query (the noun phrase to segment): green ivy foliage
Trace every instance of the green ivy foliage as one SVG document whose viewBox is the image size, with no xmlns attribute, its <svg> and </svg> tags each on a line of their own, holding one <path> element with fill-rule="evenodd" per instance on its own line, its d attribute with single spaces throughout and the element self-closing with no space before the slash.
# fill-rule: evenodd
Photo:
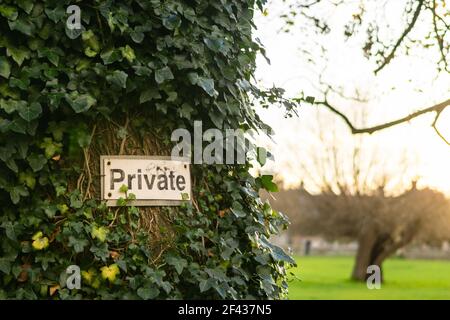
<svg viewBox="0 0 450 320">
<path fill-rule="evenodd" d="M 170 130 L 181 126 L 192 130 L 193 120 L 203 120 L 204 127 L 233 128 L 266 128 L 254 111 L 254 102 L 272 103 L 280 100 L 279 90 L 261 91 L 251 84 L 256 55 L 264 49 L 252 39 L 253 13 L 264 1 L 206 0 L 98 0 L 88 1 L 46 0 L 1 0 L 0 8 L 0 298 L 35 299 L 128 299 L 206 298 L 229 299 L 254 298 L 283 298 L 287 292 L 286 268 L 295 262 L 282 250 L 269 242 L 269 237 L 288 225 L 285 217 L 260 201 L 257 193 L 260 188 L 275 190 L 270 178 L 254 178 L 249 174 L 250 164 L 235 166 L 194 166 L 193 173 L 196 182 L 194 192 L 196 205 L 186 205 L 178 210 L 163 208 L 161 213 L 170 218 L 175 235 L 169 248 L 158 258 L 151 249 L 148 232 L 139 227 L 140 209 L 125 206 L 131 195 L 125 195 L 120 208 L 108 208 L 100 200 L 86 198 L 79 189 L 71 190 L 68 184 L 83 170 L 82 153 L 91 143 L 92 128 L 96 123 L 114 120 L 134 110 L 142 116 L 132 120 L 132 125 L 143 132 L 161 129 L 167 142 Z M 81 289 L 67 289 L 66 284 L 66 267 L 74 264 L 80 266 L 83 276 Z M 68 30 L 66 9 L 71 3 L 81 7 L 82 30 Z"/>
</svg>

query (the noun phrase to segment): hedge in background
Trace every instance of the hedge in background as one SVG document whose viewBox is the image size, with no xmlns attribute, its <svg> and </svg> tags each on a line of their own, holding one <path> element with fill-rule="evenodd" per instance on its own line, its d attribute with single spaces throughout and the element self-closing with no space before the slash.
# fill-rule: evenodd
<svg viewBox="0 0 450 320">
<path fill-rule="evenodd" d="M 254 1 L 161 0 L 81 1 L 47 0 L 1 0 L 0 5 L 0 298 L 53 299 L 88 298 L 92 299 L 241 298 L 282 298 L 286 292 L 286 269 L 293 260 L 267 239 L 288 224 L 284 216 L 260 201 L 257 193 L 260 188 L 273 190 L 274 186 L 268 177 L 253 178 L 248 172 L 250 165 L 193 165 L 194 203 L 177 209 L 160 208 L 159 215 L 169 222 L 170 228 L 159 226 L 163 249 L 155 250 L 154 240 L 143 226 L 141 209 L 126 206 L 127 194 L 119 208 L 107 208 L 86 185 L 99 180 L 98 172 L 91 172 L 87 165 L 92 146 L 103 134 L 94 130 L 106 124 L 117 125 L 117 147 L 131 131 L 141 138 L 149 134 L 157 138 L 160 149 L 170 150 L 170 131 L 181 126 L 192 130 L 193 120 L 202 120 L 204 128 L 266 128 L 254 111 L 254 101 L 267 105 L 281 100 L 279 90 L 260 91 L 250 83 L 255 67 L 255 56 L 263 49 L 251 38 L 253 10 L 262 4 Z M 66 7 L 76 3 L 81 9 L 82 30 L 68 30 Z M 66 267 L 77 264 L 82 271 L 82 289 L 68 289 Z M 130 119 L 124 126 L 122 119 Z"/>
</svg>

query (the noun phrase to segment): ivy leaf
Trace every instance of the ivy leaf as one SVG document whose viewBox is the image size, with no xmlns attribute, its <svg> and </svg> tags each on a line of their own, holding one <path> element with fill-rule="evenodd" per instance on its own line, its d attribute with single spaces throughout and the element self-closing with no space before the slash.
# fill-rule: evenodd
<svg viewBox="0 0 450 320">
<path fill-rule="evenodd" d="M 223 51 L 225 45 L 225 41 L 223 39 L 213 38 L 206 38 L 205 37 L 204 42 L 209 49 L 215 52 L 219 52 Z"/>
<path fill-rule="evenodd" d="M 137 292 L 138 296 L 145 300 L 153 299 L 154 298 L 158 296 L 160 291 L 155 287 L 142 287 L 137 290 Z"/>
<path fill-rule="evenodd" d="M 154 99 L 158 99 L 162 97 L 161 96 L 158 90 L 154 88 L 150 88 L 150 89 L 143 91 L 140 96 L 140 102 L 141 104 Z"/>
<path fill-rule="evenodd" d="M 5 257 L 1 257 L 0 260 L 0 271 L 6 274 L 9 274 L 11 269 L 11 261 Z"/>
<path fill-rule="evenodd" d="M 109 11 L 107 17 L 107 22 L 109 27 L 112 33 L 113 31 L 114 33 L 115 27 L 116 23 L 117 25 L 117 20 L 114 18 L 113 13 Z"/>
<path fill-rule="evenodd" d="M 20 110 L 26 106 L 27 102 L 22 100 L 16 101 L 18 100 L 7 99 L 9 100 L 0 99 L 0 108 L 4 110 L 7 114 L 10 114 L 16 111 Z"/>
<path fill-rule="evenodd" d="M 213 283 L 212 284 L 213 280 L 211 279 L 202 279 L 199 284 L 200 292 L 204 292 L 208 290 L 212 287 Z"/>
<path fill-rule="evenodd" d="M 141 43 L 143 40 L 145 36 L 143 32 L 141 32 L 133 31 L 130 35 L 133 41 L 137 43 Z"/>
<path fill-rule="evenodd" d="M 171 14 L 171 15 L 162 18 L 162 20 L 163 26 L 170 30 L 173 30 L 177 28 L 181 25 L 181 21 L 180 17 L 175 14 Z"/>
<path fill-rule="evenodd" d="M 271 180 L 273 180 L 273 176 L 271 175 L 264 175 L 260 177 L 260 178 L 262 186 L 264 189 L 270 192 L 278 192 L 278 188 L 276 184 Z"/>
<path fill-rule="evenodd" d="M 3 133 L 7 132 L 10 129 L 11 121 L 10 121 L 6 119 L 0 119 L 0 132 Z"/>
<path fill-rule="evenodd" d="M 80 29 L 74 28 L 76 29 L 69 29 L 66 25 L 65 29 L 65 33 L 69 39 L 70 38 L 72 40 L 77 39 L 85 30 L 84 26 L 80 26 L 82 27 Z"/>
<path fill-rule="evenodd" d="M 77 209 L 81 208 L 83 204 L 82 198 L 80 194 L 76 192 L 75 192 L 71 194 L 70 199 L 70 205 L 72 208 Z"/>
<path fill-rule="evenodd" d="M 245 210 L 244 212 L 243 207 L 239 202 L 235 201 L 232 206 L 231 210 L 234 215 L 239 218 L 245 217 L 246 215 Z"/>
<path fill-rule="evenodd" d="M 111 49 L 104 52 L 102 52 L 100 56 L 103 61 L 104 64 L 107 65 L 113 63 L 117 61 L 121 61 L 122 60 L 122 56 L 120 51 L 116 49 Z"/>
<path fill-rule="evenodd" d="M 210 118 L 216 127 L 217 128 L 222 128 L 223 123 L 224 119 L 225 118 L 223 114 L 211 111 L 208 113 Z"/>
<path fill-rule="evenodd" d="M 203 77 L 199 77 L 197 81 L 197 83 L 206 93 L 212 97 L 218 94 L 214 87 L 214 83 L 213 79 Z"/>
<path fill-rule="evenodd" d="M 76 141 L 78 146 L 82 148 L 85 148 L 89 146 L 91 142 L 92 138 L 90 133 L 84 130 L 77 130 L 76 135 Z"/>
<path fill-rule="evenodd" d="M 79 253 L 83 252 L 85 247 L 88 245 L 88 241 L 84 239 L 78 239 L 72 236 L 69 236 L 69 246 L 73 247 L 75 252 L 78 253 Z"/>
<path fill-rule="evenodd" d="M 17 5 L 22 9 L 28 14 L 30 14 L 34 6 L 34 4 L 32 0 L 16 0 Z"/>
<path fill-rule="evenodd" d="M 116 85 L 117 86 L 122 88 L 126 88 L 126 83 L 128 76 L 128 74 L 123 71 L 115 70 L 112 74 L 107 76 L 106 79 L 109 82 Z"/>
<path fill-rule="evenodd" d="M 76 97 L 76 98 L 72 100 L 73 99 L 68 99 L 69 103 L 74 111 L 77 113 L 81 113 L 86 111 L 90 109 L 91 107 L 97 103 L 97 101 L 95 98 L 88 94 L 82 94 L 77 96 Z"/>
<path fill-rule="evenodd" d="M 13 131 L 14 132 L 24 134 L 26 133 L 27 125 L 27 124 L 23 119 L 19 117 L 15 117 L 9 124 L 9 129 Z"/>
<path fill-rule="evenodd" d="M 18 167 L 15 161 L 13 160 L 15 159 L 7 159 L 9 160 L 5 160 L 7 161 L 5 162 L 9 169 L 10 169 L 16 173 L 17 175 L 18 171 Z"/>
<path fill-rule="evenodd" d="M 7 222 L 3 222 L 1 225 L 2 228 L 4 228 L 6 236 L 11 240 L 15 241 L 17 240 L 16 229 L 16 225 L 9 221 Z"/>
<path fill-rule="evenodd" d="M 11 67 L 9 62 L 7 59 L 7 58 L 0 56 L 0 76 L 1 76 L 7 79 L 9 78 L 11 70 Z"/>
<path fill-rule="evenodd" d="M 196 85 L 198 82 L 199 76 L 198 74 L 194 72 L 190 72 L 189 74 L 188 72 L 188 78 L 191 84 Z"/>
<path fill-rule="evenodd" d="M 12 157 L 16 150 L 12 144 L 8 144 L 3 147 L 0 147 L 0 158 L 2 161 L 6 161 Z"/>
<path fill-rule="evenodd" d="M 4 17 L 10 20 L 16 20 L 18 16 L 18 12 L 16 7 L 5 5 L 0 5 L 0 14 Z"/>
<path fill-rule="evenodd" d="M 63 6 L 59 6 L 52 10 L 51 10 L 48 8 L 45 9 L 45 12 L 49 19 L 50 19 L 55 23 L 59 22 L 65 15 L 66 14 L 65 9 Z"/>
<path fill-rule="evenodd" d="M 47 216 L 47 217 L 52 218 L 56 215 L 57 210 L 57 206 L 53 205 L 47 205 L 44 210 Z"/>
<path fill-rule="evenodd" d="M 20 32 L 28 36 L 32 36 L 33 30 L 37 29 L 36 28 L 32 22 L 27 19 L 18 19 L 14 21 L 8 21 L 9 26 L 11 30 L 15 30 Z"/>
<path fill-rule="evenodd" d="M 189 120 L 191 120 L 191 115 L 194 111 L 193 107 L 190 105 L 184 102 L 179 110 L 179 112 L 180 116 Z"/>
<path fill-rule="evenodd" d="M 96 238 L 101 242 L 105 242 L 108 233 L 108 229 L 104 227 L 101 227 L 93 226 L 91 230 L 91 234 L 92 238 Z"/>
<path fill-rule="evenodd" d="M 54 66 L 58 66 L 59 62 L 59 59 L 58 50 L 49 48 L 42 48 L 38 50 L 38 56 L 39 58 L 44 57 L 48 59 Z"/>
<path fill-rule="evenodd" d="M 160 112 L 164 114 L 167 114 L 167 111 L 168 105 L 164 103 L 156 103 L 156 109 Z"/>
<path fill-rule="evenodd" d="M 18 47 L 20 48 L 12 47 L 8 47 L 6 51 L 7 55 L 7 56 L 12 57 L 15 62 L 20 66 L 21 66 L 24 60 L 30 58 L 30 52 L 24 47 Z"/>
<path fill-rule="evenodd" d="M 257 147 L 257 160 L 261 167 L 264 166 L 267 160 L 267 150 L 265 148 L 261 147 Z"/>
<path fill-rule="evenodd" d="M 188 266 L 187 260 L 184 259 L 179 257 L 173 256 L 169 256 L 165 258 L 165 259 L 168 264 L 174 267 L 178 274 L 181 274 L 184 268 Z"/>
<path fill-rule="evenodd" d="M 28 157 L 27 159 L 30 166 L 33 170 L 35 172 L 37 172 L 41 170 L 47 162 L 47 160 L 44 155 L 40 154 L 36 154 L 34 153 L 29 156 Z"/>
<path fill-rule="evenodd" d="M 34 103 L 26 104 L 19 109 L 19 114 L 25 121 L 30 122 L 35 119 L 39 117 L 39 116 L 42 112 L 42 108 L 40 103 L 36 102 L 32 102 Z"/>
<path fill-rule="evenodd" d="M 29 147 L 28 141 L 26 140 L 20 139 L 22 140 L 16 140 L 15 142 L 16 148 L 18 152 L 17 156 L 18 155 L 20 159 L 25 159 L 27 155 Z"/>
<path fill-rule="evenodd" d="M 289 263 L 293 265 L 297 264 L 296 263 L 288 254 L 286 254 L 282 248 L 275 245 L 273 245 L 272 250 L 272 256 L 275 260 L 279 261 L 283 261 Z"/>
<path fill-rule="evenodd" d="M 170 80 L 174 79 L 174 77 L 172 72 L 170 68 L 166 66 L 160 69 L 156 70 L 155 75 L 155 79 L 158 84 L 160 84 L 166 81 L 166 80 Z"/>
<path fill-rule="evenodd" d="M 132 48 L 128 45 L 124 46 L 126 47 L 121 47 L 120 50 L 122 54 L 123 57 L 128 60 L 129 63 L 132 63 L 136 57 L 134 52 L 133 48 Z"/>
<path fill-rule="evenodd" d="M 134 72 L 135 70 L 136 75 L 141 76 L 150 76 L 152 72 L 153 71 L 149 68 L 144 66 L 133 66 Z"/>
<path fill-rule="evenodd" d="M 25 197 L 29 195 L 28 190 L 23 186 L 14 186 L 10 191 L 10 197 L 13 203 L 13 204 L 17 204 L 20 200 L 20 196 Z"/>
<path fill-rule="evenodd" d="M 127 272 L 127 266 L 125 261 L 123 260 L 117 260 L 116 263 L 119 267 L 121 269 L 126 272 Z"/>
<path fill-rule="evenodd" d="M 47 138 L 44 138 L 42 143 L 39 146 L 40 148 L 45 150 L 45 155 L 47 159 L 49 159 L 53 157 L 56 154 L 61 152 L 62 144 L 54 141 L 50 138 L 46 137 Z"/>
<path fill-rule="evenodd" d="M 13 204 L 17 204 L 20 200 L 20 195 L 17 193 L 15 188 L 13 188 L 10 192 L 10 198 Z"/>
<path fill-rule="evenodd" d="M 11 76 L 9 83 L 11 87 L 14 87 L 19 88 L 25 91 L 26 90 L 27 90 L 30 84 L 30 82 L 28 78 L 23 79 L 19 79 L 12 77 Z"/>
<path fill-rule="evenodd" d="M 277 261 L 283 261 L 289 263 L 293 265 L 296 265 L 296 263 L 289 255 L 285 253 L 283 249 L 277 246 L 270 243 L 265 237 L 261 237 L 260 239 L 260 243 L 263 247 L 268 248 L 270 252 L 272 257 Z"/>
<path fill-rule="evenodd" d="M 98 246 L 96 245 L 91 246 L 90 251 L 91 252 L 97 257 L 101 259 L 106 262 L 106 261 L 110 254 L 108 250 L 108 246 L 104 243 Z"/>
</svg>

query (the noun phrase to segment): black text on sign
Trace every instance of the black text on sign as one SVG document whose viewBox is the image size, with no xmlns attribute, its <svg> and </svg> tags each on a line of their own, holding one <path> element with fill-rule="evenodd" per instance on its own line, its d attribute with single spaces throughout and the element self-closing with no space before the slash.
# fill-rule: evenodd
<svg viewBox="0 0 450 320">
<path fill-rule="evenodd" d="M 191 183 L 189 161 L 183 158 L 175 159 L 167 157 L 141 156 L 101 156 L 100 162 L 101 172 L 102 198 L 109 206 L 113 206 L 117 205 L 117 200 L 127 196 L 122 190 L 126 189 L 128 194 L 133 194 L 136 198 L 129 204 L 137 206 L 160 205 L 178 205 L 191 199 Z"/>
</svg>

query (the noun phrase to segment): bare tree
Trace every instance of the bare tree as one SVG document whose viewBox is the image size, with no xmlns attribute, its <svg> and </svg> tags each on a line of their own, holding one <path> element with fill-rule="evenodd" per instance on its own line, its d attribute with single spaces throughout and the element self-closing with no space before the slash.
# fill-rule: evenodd
<svg viewBox="0 0 450 320">
<path fill-rule="evenodd" d="M 381 268 L 384 261 L 399 249 L 418 239 L 422 241 L 437 240 L 448 236 L 450 217 L 450 203 L 441 193 L 428 189 L 418 190 L 414 181 L 407 190 L 402 182 L 405 177 L 410 177 L 410 182 L 415 177 L 411 163 L 406 158 L 388 159 L 384 158 L 377 152 L 377 148 L 368 144 L 367 140 L 360 136 L 344 145 L 338 141 L 338 132 L 330 126 L 322 124 L 318 126 L 317 140 L 311 142 L 312 148 L 299 159 L 299 165 L 304 168 L 306 186 L 318 191 L 313 195 L 302 186 L 299 190 L 286 190 L 275 195 L 276 200 L 271 201 L 274 208 L 287 214 L 293 223 L 290 229 L 291 235 L 298 233 L 302 235 L 319 235 L 330 240 L 354 240 L 359 243 L 352 274 L 354 280 L 365 280 L 367 275 L 367 266 L 376 264 Z M 389 163 L 392 169 L 387 168 Z"/>
</svg>

